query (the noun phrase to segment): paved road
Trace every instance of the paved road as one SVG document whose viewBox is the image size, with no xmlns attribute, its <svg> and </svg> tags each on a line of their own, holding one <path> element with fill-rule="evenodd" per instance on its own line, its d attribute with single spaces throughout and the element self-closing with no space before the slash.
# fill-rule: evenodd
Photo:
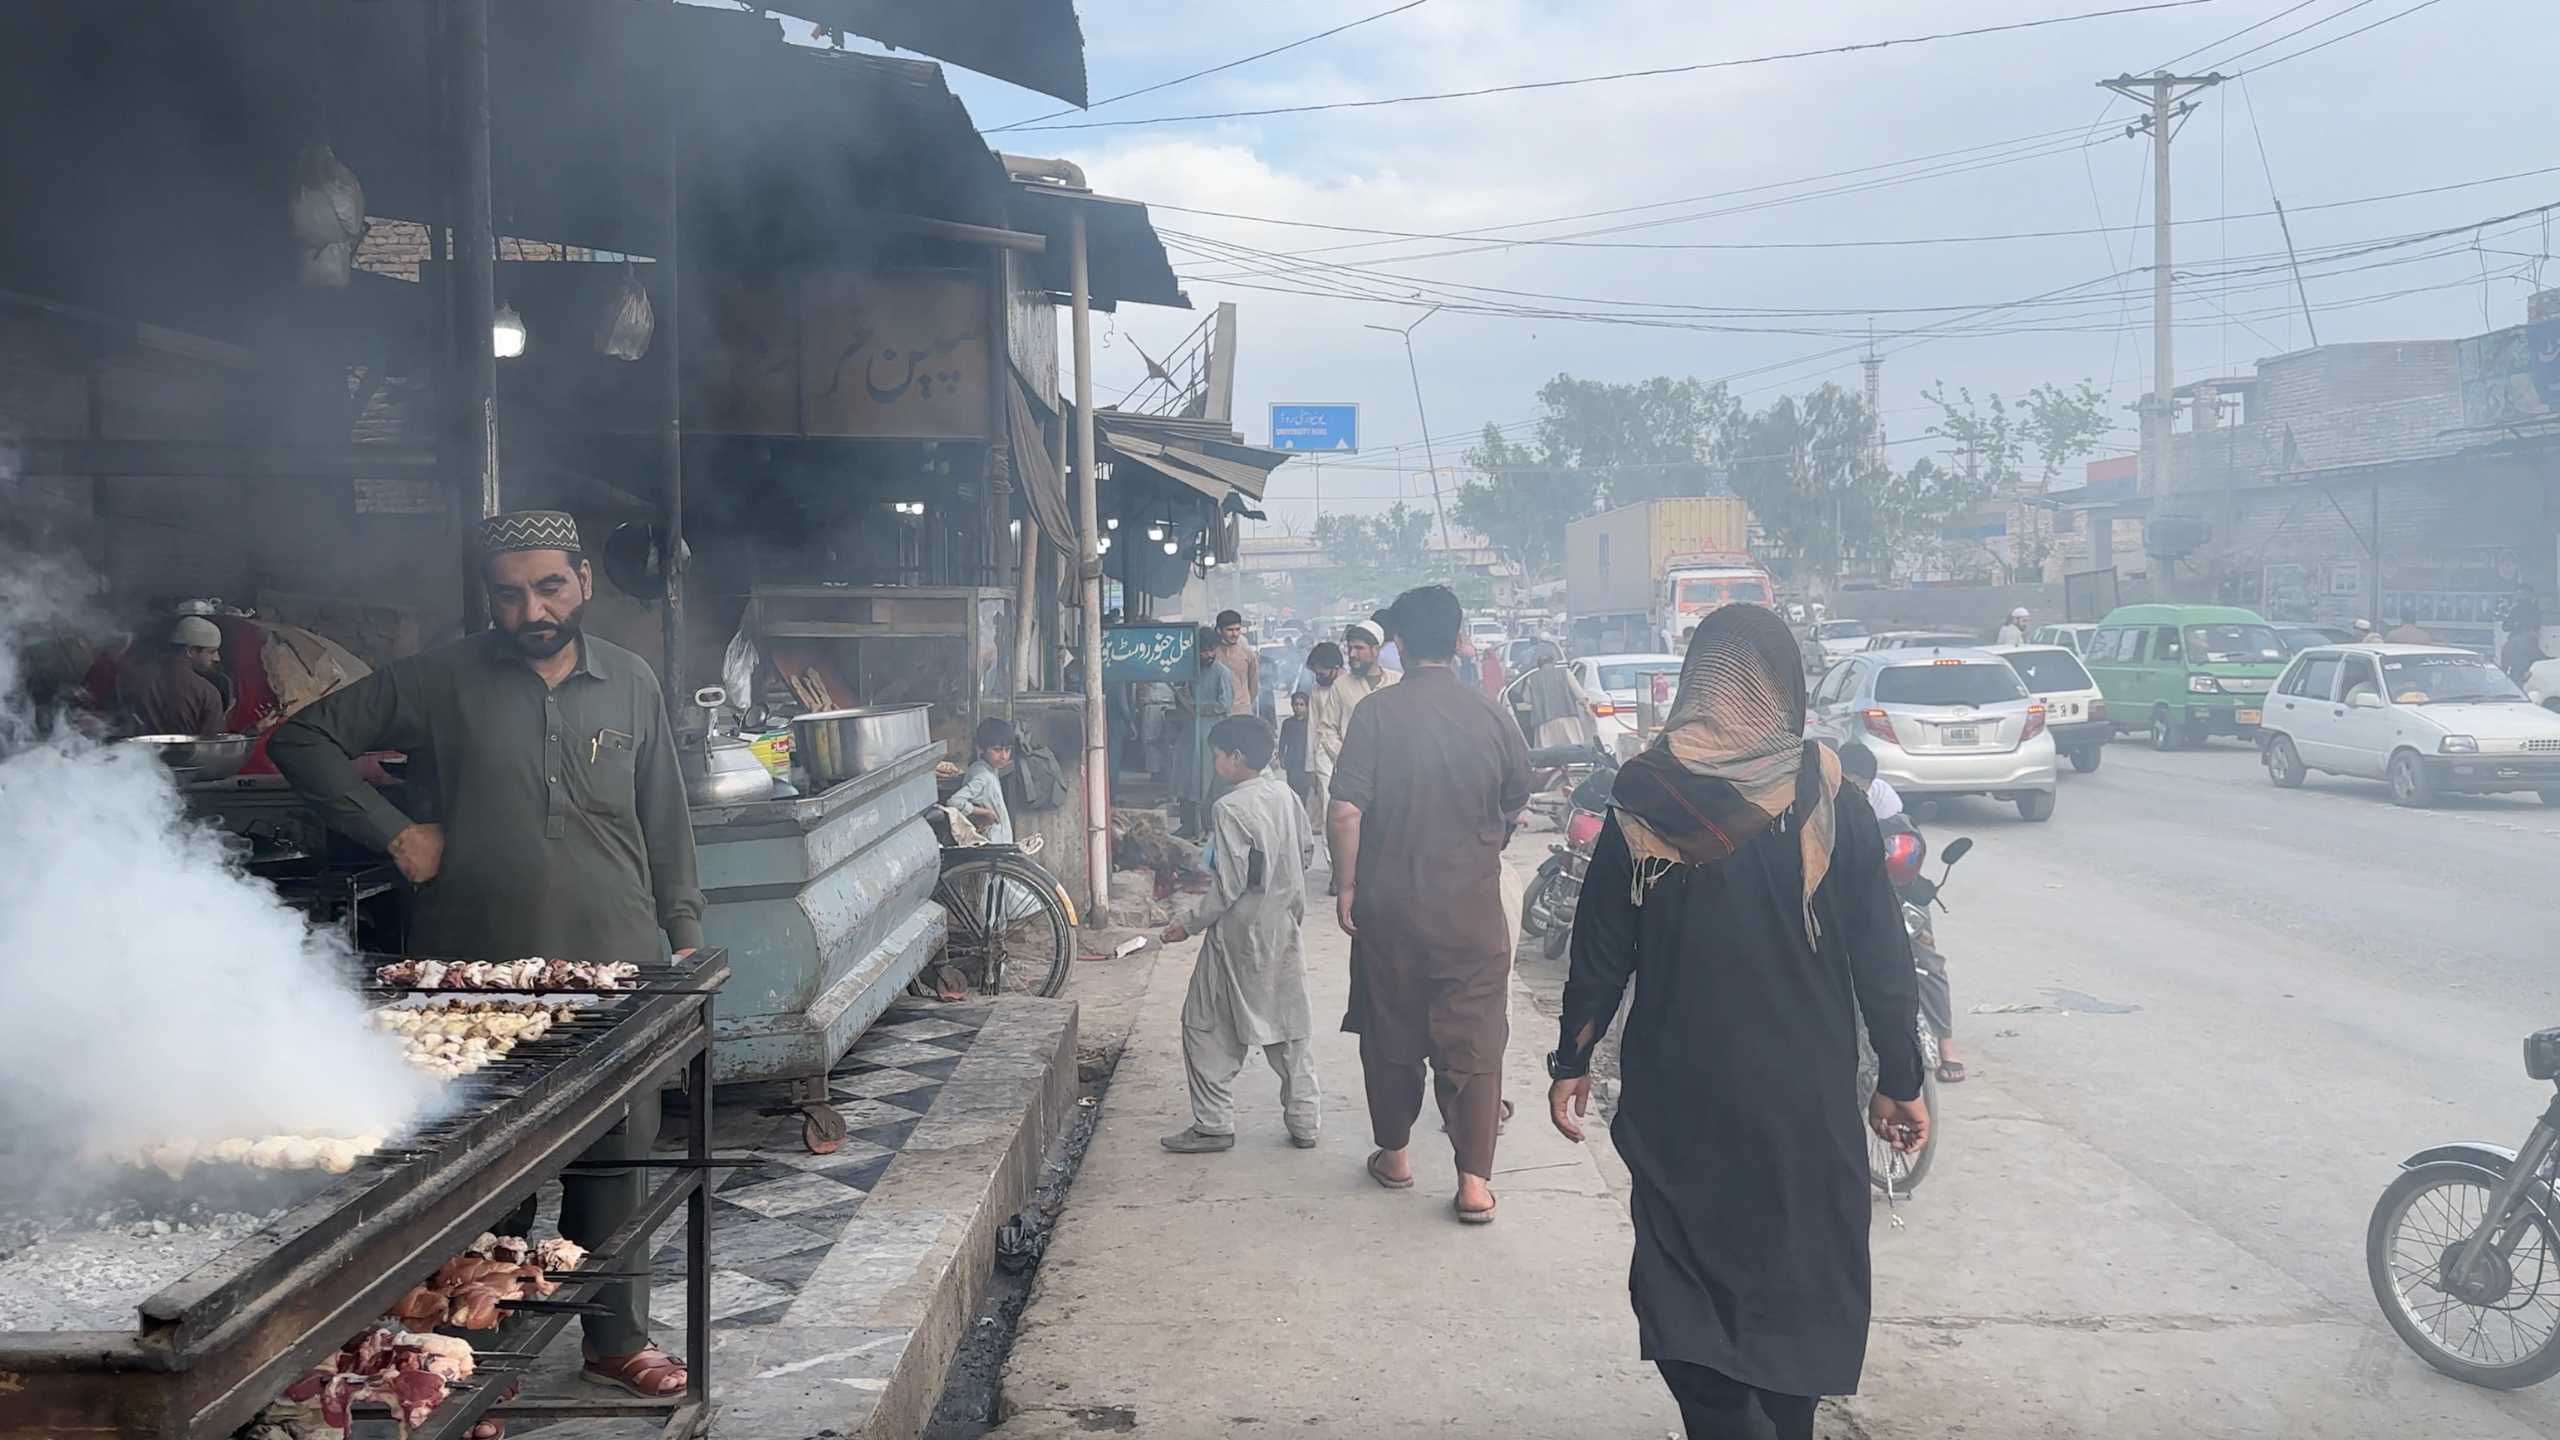
<svg viewBox="0 0 2560 1440">
<path fill-rule="evenodd" d="M 2501 1397 L 2445 1381 L 2406 1352 L 2380 1321 L 2362 1269 L 2363 1232 L 2373 1202 L 2407 1152 L 2448 1139 L 2521 1140 L 2549 1093 L 2522 1076 L 2518 1042 L 2534 1026 L 2560 1023 L 2552 896 L 2560 886 L 2560 812 L 2529 797 L 2461 800 L 2427 813 L 2393 807 L 2379 786 L 2317 777 L 2305 791 L 2274 790 L 2248 748 L 2229 741 L 2166 756 L 2123 741 L 2095 775 L 2066 775 L 2056 819 L 2033 826 L 1986 802 L 1950 802 L 1927 826 L 1935 844 L 1969 833 L 1979 848 L 1956 870 L 1941 927 L 1976 1076 L 1946 1094 L 1946 1150 L 1925 1189 L 1876 1233 L 1879 1318 L 1865 1392 L 1849 1410 L 1877 1435 L 1960 1423 L 1979 1436 L 2560 1434 L 2560 1383 Z M 2042 1012 L 1976 1016 L 1974 1005 L 2054 1006 Z"/>
</svg>

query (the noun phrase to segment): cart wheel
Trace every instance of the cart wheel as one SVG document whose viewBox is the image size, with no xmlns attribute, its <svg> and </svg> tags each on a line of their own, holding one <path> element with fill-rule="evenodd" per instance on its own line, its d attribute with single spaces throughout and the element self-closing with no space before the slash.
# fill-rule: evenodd
<svg viewBox="0 0 2560 1440">
<path fill-rule="evenodd" d="M 804 1150 L 813 1155 L 830 1155 L 838 1152 L 847 1136 L 848 1128 L 844 1116 L 824 1099 L 802 1105 Z"/>
</svg>

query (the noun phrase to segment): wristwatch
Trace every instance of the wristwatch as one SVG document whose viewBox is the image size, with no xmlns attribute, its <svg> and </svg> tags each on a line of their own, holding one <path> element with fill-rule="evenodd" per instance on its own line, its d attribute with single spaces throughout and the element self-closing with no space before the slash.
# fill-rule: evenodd
<svg viewBox="0 0 2560 1440">
<path fill-rule="evenodd" d="M 1577 1060 L 1569 1057 L 1563 1048 L 1550 1052 L 1546 1058 L 1546 1066 L 1551 1080 L 1561 1081 L 1582 1078 L 1588 1075 L 1590 1066 L 1590 1057 L 1587 1053 Z"/>
</svg>

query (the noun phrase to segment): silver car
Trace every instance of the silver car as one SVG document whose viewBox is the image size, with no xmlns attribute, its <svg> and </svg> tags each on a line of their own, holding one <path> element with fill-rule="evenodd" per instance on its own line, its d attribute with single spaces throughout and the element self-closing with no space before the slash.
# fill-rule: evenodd
<svg viewBox="0 0 2560 1440">
<path fill-rule="evenodd" d="M 1850 657 L 1827 672 L 1809 699 L 1811 731 L 1838 746 L 1863 745 L 1876 756 L 1878 775 L 1906 797 L 1984 794 L 2015 804 L 2024 820 L 2043 821 L 2053 814 L 2058 777 L 2056 748 L 2043 705 L 2033 699 L 2015 671 L 1998 655 L 1973 646 L 1868 651 Z"/>
</svg>

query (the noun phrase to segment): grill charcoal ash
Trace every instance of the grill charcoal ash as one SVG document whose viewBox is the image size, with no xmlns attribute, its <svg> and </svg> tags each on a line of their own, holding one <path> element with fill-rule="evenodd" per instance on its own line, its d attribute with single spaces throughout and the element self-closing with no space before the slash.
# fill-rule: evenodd
<svg viewBox="0 0 2560 1440">
<path fill-rule="evenodd" d="M 80 1219 L 52 1222 L 12 1221 L 11 1230 L 27 1235 L 28 1242 L 0 1262 L 0 1330 L 120 1330 L 134 1327 L 140 1302 L 274 1220 L 282 1211 L 259 1214 L 197 1209 L 177 1218 L 127 1219 L 115 1210 Z"/>
</svg>

